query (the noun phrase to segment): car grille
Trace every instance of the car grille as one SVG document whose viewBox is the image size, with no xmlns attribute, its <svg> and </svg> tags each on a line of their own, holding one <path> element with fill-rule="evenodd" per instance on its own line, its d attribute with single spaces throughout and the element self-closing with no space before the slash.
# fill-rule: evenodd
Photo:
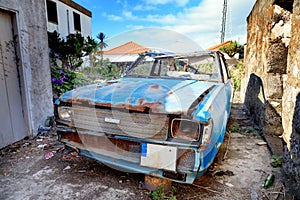
<svg viewBox="0 0 300 200">
<path fill-rule="evenodd" d="M 114 135 L 121 135 L 142 138 L 149 138 L 159 140 L 166 140 L 168 131 L 169 119 L 167 115 L 144 113 L 130 112 L 127 110 L 122 111 L 118 110 L 102 109 L 85 107 L 81 107 L 73 106 L 73 114 L 72 119 L 74 126 L 78 129 Z"/>
</svg>

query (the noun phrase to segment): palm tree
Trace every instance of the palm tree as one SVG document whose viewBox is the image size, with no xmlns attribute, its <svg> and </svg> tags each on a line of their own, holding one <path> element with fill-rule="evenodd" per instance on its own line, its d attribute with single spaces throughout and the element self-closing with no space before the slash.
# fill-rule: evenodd
<svg viewBox="0 0 300 200">
<path fill-rule="evenodd" d="M 106 35 L 104 33 L 100 32 L 97 36 L 97 37 L 100 41 L 98 45 L 99 45 L 100 49 L 101 61 L 101 66 L 103 62 L 103 48 L 107 47 L 108 46 L 104 41 L 104 40 L 106 37 Z"/>
</svg>

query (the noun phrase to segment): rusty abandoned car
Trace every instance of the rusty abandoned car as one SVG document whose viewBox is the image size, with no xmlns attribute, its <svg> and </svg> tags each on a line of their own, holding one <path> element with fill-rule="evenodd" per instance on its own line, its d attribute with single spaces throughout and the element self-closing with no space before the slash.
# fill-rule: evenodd
<svg viewBox="0 0 300 200">
<path fill-rule="evenodd" d="M 232 84 L 223 54 L 217 51 L 202 51 L 188 54 L 160 53 L 143 53 L 125 72 L 120 79 L 108 81 L 75 89 L 64 94 L 55 102 L 57 131 L 60 140 L 69 146 L 75 148 L 83 155 L 92 158 L 117 169 L 146 174 L 183 183 L 191 183 L 205 172 L 212 162 L 217 153 L 219 148 L 223 141 L 230 112 L 232 93 Z"/>
</svg>

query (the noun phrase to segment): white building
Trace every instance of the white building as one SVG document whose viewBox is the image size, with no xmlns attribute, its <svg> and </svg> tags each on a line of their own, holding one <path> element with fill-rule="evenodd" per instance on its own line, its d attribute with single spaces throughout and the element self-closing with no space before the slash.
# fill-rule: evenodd
<svg viewBox="0 0 300 200">
<path fill-rule="evenodd" d="M 64 38 L 71 33 L 75 33 L 77 32 L 81 33 L 83 37 L 92 36 L 92 30 L 91 23 L 92 13 L 88 10 L 74 2 L 70 0 L 45 0 L 46 4 L 47 12 L 47 30 L 50 32 L 56 31 L 61 34 L 59 35 Z"/>
</svg>

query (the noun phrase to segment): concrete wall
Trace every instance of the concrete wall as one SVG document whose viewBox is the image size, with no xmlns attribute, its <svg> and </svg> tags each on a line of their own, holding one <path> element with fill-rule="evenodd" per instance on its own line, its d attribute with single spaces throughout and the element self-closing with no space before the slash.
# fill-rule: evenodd
<svg viewBox="0 0 300 200">
<path fill-rule="evenodd" d="M 14 29 L 17 45 L 17 57 L 19 58 L 18 67 L 20 77 L 21 99 L 22 97 L 23 112 L 25 120 L 26 131 L 28 131 L 30 135 L 36 135 L 39 125 L 43 125 L 47 116 L 53 115 L 52 93 L 49 63 L 46 16 L 45 7 L 45 0 L 0 0 L 0 8 L 15 13 L 16 19 L 14 19 Z"/>
<path fill-rule="evenodd" d="M 60 33 L 61 37 L 65 37 L 71 33 L 75 33 L 74 25 L 73 12 L 74 12 L 80 15 L 81 29 L 81 33 L 83 37 L 92 36 L 91 16 L 87 15 L 72 7 L 67 4 L 70 1 L 53 0 L 51 1 L 56 2 L 57 8 L 58 20 L 58 24 L 56 24 L 49 22 L 48 21 L 47 28 L 49 32 L 53 32 L 55 30 L 59 33 Z M 73 7 L 77 7 L 79 6 L 75 6 Z"/>
<path fill-rule="evenodd" d="M 244 102 L 261 131 L 262 135 L 266 138 L 271 148 L 273 154 L 280 155 L 284 155 L 284 169 L 287 179 L 287 186 L 294 195 L 300 198 L 300 115 L 300 37 L 300 0 L 257 0 L 250 14 L 247 19 L 248 27 L 247 43 L 244 62 L 246 71 L 245 76 L 242 82 L 242 94 L 244 98 Z M 283 145 L 280 136 L 284 139 L 285 145 Z"/>
</svg>

